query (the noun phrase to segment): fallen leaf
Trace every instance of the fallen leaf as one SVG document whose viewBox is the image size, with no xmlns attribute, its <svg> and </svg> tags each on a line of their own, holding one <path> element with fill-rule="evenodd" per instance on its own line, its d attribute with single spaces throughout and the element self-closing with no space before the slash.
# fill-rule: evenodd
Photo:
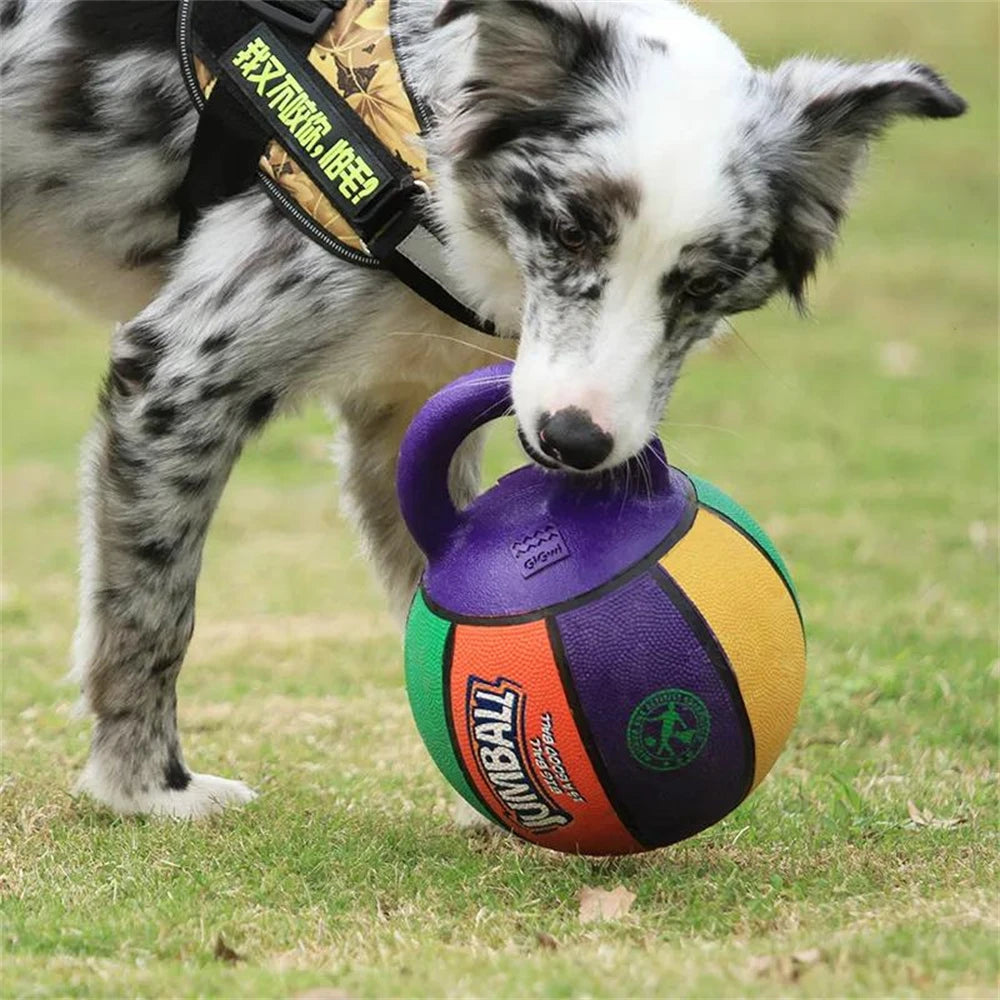
<svg viewBox="0 0 1000 1000">
<path fill-rule="evenodd" d="M 953 829 L 963 825 L 969 821 L 967 816 L 958 816 L 947 818 L 937 818 L 928 810 L 920 810 L 911 799 L 906 804 L 912 827 L 920 828 L 924 827 L 936 829 Z"/>
<path fill-rule="evenodd" d="M 559 946 L 557 941 L 552 935 L 545 932 L 538 932 L 536 935 L 536 940 L 540 948 L 544 950 L 557 951 Z"/>
<path fill-rule="evenodd" d="M 928 822 L 921 811 L 912 800 L 908 800 L 907 804 L 907 808 L 910 819 L 916 826 L 926 826 Z"/>
<path fill-rule="evenodd" d="M 953 829 L 963 825 L 968 822 L 968 816 L 958 816 L 949 818 L 933 819 L 930 825 L 942 829 Z"/>
<path fill-rule="evenodd" d="M 582 888 L 577 895 L 579 903 L 579 918 L 581 923 L 585 924 L 597 921 L 616 919 L 627 914 L 637 896 L 621 885 L 611 891 L 589 887 Z"/>
</svg>

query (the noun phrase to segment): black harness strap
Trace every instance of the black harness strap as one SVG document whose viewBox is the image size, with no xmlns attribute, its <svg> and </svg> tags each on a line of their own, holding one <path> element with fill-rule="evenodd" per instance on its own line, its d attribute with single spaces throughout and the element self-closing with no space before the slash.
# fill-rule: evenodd
<svg viewBox="0 0 1000 1000">
<path fill-rule="evenodd" d="M 188 237 L 201 214 L 211 207 L 248 190 L 256 181 L 260 157 L 271 135 L 245 107 L 229 78 L 221 73 L 210 53 L 223 53 L 261 21 L 280 15 L 290 24 L 294 15 L 277 5 L 256 0 L 241 2 L 190 3 L 191 30 L 196 37 L 199 55 L 216 76 L 216 83 L 201 113 L 194 140 L 189 168 L 180 188 L 181 210 L 179 236 L 182 242 Z M 300 29 L 287 41 L 304 56 L 344 2 L 325 3 L 320 0 L 284 0 L 285 5 L 294 5 L 303 17 L 296 22 Z M 305 34 L 306 17 L 311 14 L 316 27 L 316 35 Z M 320 17 L 324 11 L 329 15 L 324 24 Z M 181 51 L 182 60 L 188 55 Z"/>
<path fill-rule="evenodd" d="M 353 255 L 359 262 L 387 268 L 424 299 L 464 324 L 491 334 L 494 328 L 456 297 L 440 260 L 442 247 L 420 220 L 420 190 L 408 166 L 390 153 L 346 101 L 328 85 L 306 57 L 317 39 L 325 32 L 345 0 L 240 0 L 234 3 L 181 1 L 178 37 L 194 48 L 216 78 L 207 102 L 193 95 L 201 110 L 190 166 L 181 188 L 180 239 L 188 238 L 201 212 L 249 189 L 258 178 L 260 159 L 270 140 L 277 139 L 362 240 L 372 258 Z M 181 51 L 182 62 L 192 54 Z"/>
</svg>

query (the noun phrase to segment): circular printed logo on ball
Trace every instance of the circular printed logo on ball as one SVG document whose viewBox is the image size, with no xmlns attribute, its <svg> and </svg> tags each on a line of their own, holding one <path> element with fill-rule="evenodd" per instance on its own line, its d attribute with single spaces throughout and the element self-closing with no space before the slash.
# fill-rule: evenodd
<svg viewBox="0 0 1000 1000">
<path fill-rule="evenodd" d="M 703 701 L 693 693 L 682 689 L 663 689 L 649 695 L 638 704 L 631 714 L 627 729 L 627 742 L 630 753 L 637 762 L 649 769 L 663 771 L 679 769 L 691 763 L 705 747 L 710 729 L 710 715 Z"/>
</svg>

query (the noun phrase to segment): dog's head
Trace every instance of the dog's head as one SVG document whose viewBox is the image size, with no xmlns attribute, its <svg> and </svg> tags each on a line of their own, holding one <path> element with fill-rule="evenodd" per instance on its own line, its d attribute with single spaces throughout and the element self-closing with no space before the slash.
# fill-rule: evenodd
<svg viewBox="0 0 1000 1000">
<path fill-rule="evenodd" d="M 527 450 L 539 461 L 582 470 L 606 469 L 641 450 L 661 418 L 684 357 L 694 344 L 711 336 L 724 317 L 759 307 L 781 289 L 801 305 L 807 280 L 835 241 L 856 171 L 869 142 L 897 115 L 943 118 L 961 115 L 966 104 L 929 67 L 903 61 L 857 65 L 797 58 L 768 73 L 751 67 L 734 44 L 711 23 L 678 3 L 623 4 L 524 0 L 447 0 L 438 18 L 438 30 L 466 35 L 472 53 L 436 136 L 441 218 L 449 236 L 452 266 L 481 311 L 520 337 L 513 386 L 516 413 Z"/>
</svg>

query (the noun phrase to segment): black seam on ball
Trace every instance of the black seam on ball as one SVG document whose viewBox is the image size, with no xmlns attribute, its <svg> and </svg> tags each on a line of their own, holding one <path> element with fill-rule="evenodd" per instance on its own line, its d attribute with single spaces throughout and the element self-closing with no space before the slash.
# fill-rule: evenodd
<svg viewBox="0 0 1000 1000">
<path fill-rule="evenodd" d="M 546 622 L 549 642 L 576 729 L 603 792 L 619 820 L 633 839 L 643 847 L 649 849 L 658 845 L 651 844 L 639 835 L 638 828 L 631 815 L 618 798 L 611 778 L 589 726 L 570 671 L 558 624 L 554 617 L 547 617 Z"/>
<path fill-rule="evenodd" d="M 443 672 L 442 695 L 446 726 L 449 738 L 451 751 L 470 791 L 480 803 L 485 814 L 490 820 L 505 829 L 507 828 L 499 819 L 480 793 L 468 770 L 457 739 L 452 707 L 451 690 L 456 624 L 450 624 L 442 655 L 442 668 Z"/>
<path fill-rule="evenodd" d="M 793 602 L 804 637 L 805 631 L 804 621 L 797 597 L 784 573 L 768 552 L 762 546 L 754 536 L 733 519 L 718 509 L 699 500 L 698 507 L 717 517 L 746 539 L 767 561 L 781 581 L 784 588 Z"/>
<path fill-rule="evenodd" d="M 756 764 L 756 751 L 755 736 L 735 673 L 725 652 L 708 623 L 677 583 L 661 565 L 652 575 L 655 582 L 664 592 L 690 629 L 701 647 L 716 670 L 729 695 L 743 732 L 746 749 L 745 758 L 745 771 L 741 795 L 732 808 L 740 804 L 748 795 L 752 787 Z"/>
</svg>

